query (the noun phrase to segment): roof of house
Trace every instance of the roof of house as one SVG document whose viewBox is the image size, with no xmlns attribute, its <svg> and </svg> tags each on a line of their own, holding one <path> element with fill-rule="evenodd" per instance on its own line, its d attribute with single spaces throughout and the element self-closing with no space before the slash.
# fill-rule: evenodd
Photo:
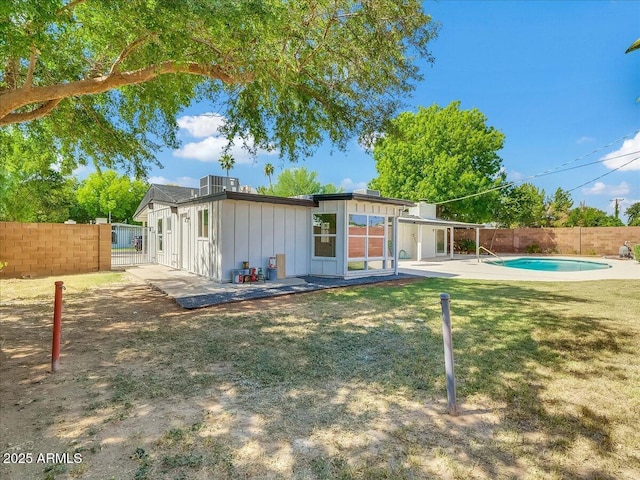
<svg viewBox="0 0 640 480">
<path fill-rule="evenodd" d="M 483 224 L 469 223 L 464 222 L 447 220 L 436 218 L 426 218 L 415 215 L 403 215 L 398 218 L 399 222 L 406 223 L 432 225 L 449 227 L 468 228 L 480 228 L 485 226 Z"/>
<path fill-rule="evenodd" d="M 409 201 L 357 193 L 341 193 L 312 195 L 300 197 L 282 197 L 259 194 L 229 191 L 217 192 L 209 195 L 199 196 L 198 188 L 193 188 L 152 184 L 140 203 L 134 215 L 136 220 L 143 220 L 147 211 L 155 202 L 174 207 L 180 205 L 200 203 L 204 201 L 238 200 L 265 203 L 312 207 L 317 207 L 319 201 L 344 200 L 356 200 L 404 206 L 410 206 L 415 204 Z"/>
</svg>

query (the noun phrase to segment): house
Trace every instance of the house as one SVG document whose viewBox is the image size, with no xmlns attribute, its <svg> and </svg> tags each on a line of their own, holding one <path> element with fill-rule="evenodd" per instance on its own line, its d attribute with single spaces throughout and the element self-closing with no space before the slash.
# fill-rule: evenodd
<svg viewBox="0 0 640 480">
<path fill-rule="evenodd" d="M 279 273 L 288 276 L 314 275 L 338 277 L 397 274 L 397 244 L 398 220 L 403 211 L 414 204 L 410 201 L 381 197 L 378 192 L 369 190 L 346 193 L 312 195 L 299 198 L 287 198 L 241 192 L 237 178 L 208 176 L 200 180 L 200 189 L 152 184 L 139 206 L 133 218 L 149 226 L 149 253 L 152 262 L 187 271 L 221 282 L 231 282 L 234 269 L 239 269 L 244 261 L 253 267 L 266 269 L 270 257 L 284 253 L 284 265 L 278 265 Z"/>
<path fill-rule="evenodd" d="M 476 256 L 479 257 L 479 229 L 485 225 L 438 219 L 436 215 L 436 205 L 423 202 L 419 202 L 398 218 L 398 253 L 399 259 L 407 259 L 420 260 L 429 258 L 449 256 L 453 259 L 455 240 L 455 228 L 474 228 L 476 232 Z"/>
</svg>

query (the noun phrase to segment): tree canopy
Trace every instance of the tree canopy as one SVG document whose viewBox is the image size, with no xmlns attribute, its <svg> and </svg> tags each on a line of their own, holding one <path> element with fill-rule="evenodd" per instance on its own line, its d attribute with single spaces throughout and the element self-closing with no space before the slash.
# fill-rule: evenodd
<svg viewBox="0 0 640 480">
<path fill-rule="evenodd" d="M 453 102 L 444 108 L 434 104 L 428 108 L 420 107 L 416 113 L 404 112 L 391 121 L 390 127 L 375 143 L 373 151 L 378 177 L 370 182 L 371 187 L 380 190 L 384 196 L 404 198 L 416 201 L 423 199 L 433 203 L 454 199 L 493 188 L 503 183 L 505 176 L 501 169 L 502 161 L 497 152 L 503 147 L 504 135 L 493 127 L 487 126 L 485 117 L 478 109 L 460 110 L 460 102 Z M 442 204 L 442 217 L 464 221 L 481 222 L 490 220 L 501 193 L 497 191 L 465 200 Z"/>
<path fill-rule="evenodd" d="M 77 190 L 77 198 L 79 206 L 93 219 L 100 217 L 111 218 L 111 222 L 127 222 L 131 224 L 133 215 L 140 202 L 148 189 L 148 184 L 138 180 L 132 181 L 127 175 L 118 175 L 114 170 L 109 170 L 102 173 L 94 173 L 88 176 Z"/>
<path fill-rule="evenodd" d="M 305 195 L 329 193 L 337 193 L 343 191 L 332 184 L 321 184 L 317 179 L 318 173 L 314 171 L 308 171 L 305 167 L 288 169 L 279 174 L 275 182 L 269 188 L 261 187 L 257 190 L 263 194 L 286 197 L 291 197 L 301 195 Z"/>
<path fill-rule="evenodd" d="M 640 226 L 640 202 L 636 202 L 631 205 L 626 209 L 625 213 L 628 217 L 628 226 Z"/>
<path fill-rule="evenodd" d="M 536 227 L 542 225 L 545 215 L 545 194 L 544 190 L 540 190 L 530 183 L 524 183 L 516 187 L 511 186 L 503 189 L 503 195 L 498 207 L 495 218 L 499 224 L 509 228 L 528 227 Z"/>
<path fill-rule="evenodd" d="M 50 149 L 69 168 L 92 161 L 98 166 L 130 168 L 137 176 L 143 175 L 162 145 L 177 149 L 176 115 L 194 101 L 211 101 L 227 121 L 223 132 L 229 141 L 241 138 L 247 148 L 277 150 L 283 158 L 295 159 L 310 152 L 327 137 L 341 148 L 352 136 L 379 131 L 421 77 L 415 63 L 417 57 L 433 61 L 426 44 L 437 35 L 438 25 L 425 13 L 419 0 L 348 0 L 299 2 L 256 0 L 248 1 L 50 0 L 26 0 L 0 3 L 0 109 L 1 142 L 9 142 L 17 128 L 41 149 Z"/>
<path fill-rule="evenodd" d="M 584 205 L 580 205 L 579 207 L 575 208 L 570 212 L 566 222 L 563 226 L 572 227 L 609 227 L 624 226 L 624 223 L 619 219 L 612 215 L 608 215 L 602 210 Z"/>
</svg>

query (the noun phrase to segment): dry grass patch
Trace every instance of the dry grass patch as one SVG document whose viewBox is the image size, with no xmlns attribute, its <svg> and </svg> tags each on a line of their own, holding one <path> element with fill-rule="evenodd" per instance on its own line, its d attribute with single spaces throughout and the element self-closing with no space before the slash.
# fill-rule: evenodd
<svg viewBox="0 0 640 480">
<path fill-rule="evenodd" d="M 5 338 L 1 397 L 3 411 L 19 411 L 23 417 L 2 430 L 2 451 L 24 448 L 82 452 L 84 463 L 53 474 L 57 478 L 207 479 L 264 478 L 328 479 L 339 478 L 529 478 L 637 478 L 640 471 L 640 434 L 635 426 L 640 408 L 640 370 L 637 353 L 640 348 L 640 298 L 622 297 L 618 292 L 639 290 L 640 282 L 534 283 L 499 283 L 430 279 L 416 283 L 342 289 L 186 312 L 146 286 L 112 284 L 65 297 L 62 372 L 54 376 L 43 373 L 49 329 L 49 306 L 37 298 L 2 307 L 2 334 Z M 439 299 L 442 290 L 451 293 L 458 389 L 462 414 L 458 417 L 447 416 Z M 43 466 L 7 469 L 7 478 L 44 478 Z"/>
</svg>

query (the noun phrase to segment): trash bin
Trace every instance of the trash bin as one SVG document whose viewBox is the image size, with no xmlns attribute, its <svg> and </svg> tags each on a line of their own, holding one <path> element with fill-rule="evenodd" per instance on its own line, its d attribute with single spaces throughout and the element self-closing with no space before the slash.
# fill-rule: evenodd
<svg viewBox="0 0 640 480">
<path fill-rule="evenodd" d="M 276 268 L 268 268 L 268 277 L 269 281 L 274 281 L 277 279 L 277 275 L 278 269 Z"/>
</svg>

